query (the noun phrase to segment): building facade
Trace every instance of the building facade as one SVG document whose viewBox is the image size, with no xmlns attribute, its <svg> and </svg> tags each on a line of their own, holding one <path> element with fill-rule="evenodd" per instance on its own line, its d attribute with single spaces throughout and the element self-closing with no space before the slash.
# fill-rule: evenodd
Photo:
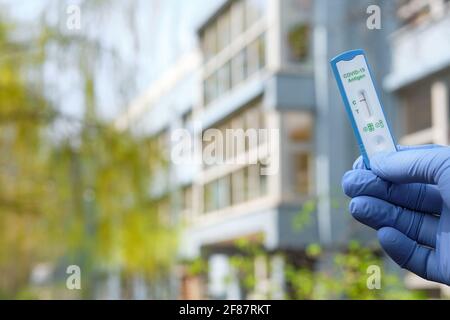
<svg viewBox="0 0 450 320">
<path fill-rule="evenodd" d="M 367 25 L 369 1 L 335 0 L 216 0 L 217 4 L 197 26 L 198 48 L 182 56 L 165 75 L 131 105 L 117 123 L 118 127 L 131 126 L 136 130 L 157 137 L 169 165 L 160 169 L 151 193 L 161 199 L 161 213 L 184 225 L 180 243 L 180 259 L 191 261 L 202 257 L 208 264 L 207 281 L 180 268 L 179 291 L 182 298 L 283 298 L 285 292 L 284 265 L 288 262 L 319 270 L 327 268 L 328 260 L 312 261 L 304 258 L 308 245 L 318 242 L 329 254 L 344 249 L 350 239 L 369 241 L 375 239 L 375 233 L 353 221 L 347 209 L 347 202 L 341 190 L 341 177 L 359 154 L 342 105 L 340 96 L 329 68 L 329 59 L 348 49 L 363 48 L 367 53 L 381 91 L 381 97 L 401 143 L 448 142 L 448 116 L 448 99 L 450 50 L 448 32 L 449 28 L 448 1 L 442 1 L 442 6 L 429 12 L 447 12 L 430 16 L 430 21 L 413 11 L 412 3 L 435 3 L 435 1 L 378 1 L 381 17 L 381 29 L 370 30 Z M 229 257 L 240 250 L 238 243 L 243 239 L 260 247 L 269 254 L 263 259 L 255 259 L 254 270 L 256 282 L 253 293 L 245 290 Z M 411 49 L 421 36 L 427 45 L 419 52 Z M 235 148 L 236 132 L 240 132 L 243 144 L 240 148 Z M 440 47 L 428 50 L 438 42 Z M 421 63 L 415 62 L 419 53 Z"/>
<path fill-rule="evenodd" d="M 384 88 L 398 100 L 398 106 L 395 126 L 399 143 L 404 145 L 433 144 L 448 145 L 450 135 L 449 128 L 449 99 L 450 77 L 450 0 L 428 0 L 424 1 L 409 0 L 398 2 L 397 15 L 400 24 L 390 38 L 390 46 L 392 50 L 392 67 L 384 82 Z M 413 289 L 423 289 L 428 290 L 436 296 L 443 294 L 448 295 L 448 287 L 429 282 L 411 274 L 406 275 L 406 284 Z"/>
</svg>

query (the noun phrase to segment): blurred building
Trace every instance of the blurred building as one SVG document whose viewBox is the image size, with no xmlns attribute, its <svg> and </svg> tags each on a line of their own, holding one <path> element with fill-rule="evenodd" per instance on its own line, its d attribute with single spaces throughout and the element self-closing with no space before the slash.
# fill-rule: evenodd
<svg viewBox="0 0 450 320">
<path fill-rule="evenodd" d="M 392 50 L 392 67 L 384 83 L 385 89 L 398 99 L 398 107 L 396 120 L 397 135 L 401 144 L 410 145 L 433 143 L 447 145 L 450 137 L 449 124 L 450 56 L 450 0 L 404 0 L 398 1 L 397 14 L 400 25 L 390 38 L 390 46 Z M 410 288 L 432 290 L 437 295 L 441 288 L 448 296 L 448 287 L 425 281 L 409 273 L 405 281 Z"/>
<path fill-rule="evenodd" d="M 426 6 L 437 1 L 377 1 L 381 12 L 381 29 L 369 30 L 366 23 L 370 15 L 366 10 L 372 1 L 335 0 L 216 0 L 217 4 L 197 26 L 198 48 L 185 54 L 146 92 L 132 103 L 125 114 L 116 122 L 119 127 L 131 126 L 135 130 L 156 137 L 168 161 L 168 166 L 160 167 L 151 193 L 160 199 L 161 214 L 185 224 L 179 253 L 182 259 L 190 260 L 202 257 L 209 263 L 208 282 L 179 268 L 181 298 L 282 298 L 285 291 L 284 266 L 287 262 L 318 270 L 327 268 L 330 262 L 327 258 L 317 261 L 306 258 L 305 251 L 309 244 L 320 243 L 329 255 L 345 247 L 350 239 L 369 241 L 375 238 L 375 234 L 354 221 L 348 213 L 347 202 L 341 191 L 341 177 L 359 154 L 344 111 L 339 93 L 329 68 L 329 59 L 343 51 L 356 48 L 365 48 L 380 88 L 383 82 L 389 92 L 382 90 L 381 95 L 389 117 L 393 120 L 396 133 L 404 143 L 446 142 L 448 138 L 448 100 L 442 99 L 448 92 L 450 50 L 448 13 L 432 14 L 433 10 L 424 9 L 430 17 L 414 12 L 412 3 Z M 257 143 L 248 143 L 238 152 L 227 152 L 230 147 L 226 142 L 220 154 L 225 154 L 225 161 L 200 162 L 201 155 L 214 139 L 204 135 L 212 127 L 226 136 L 227 129 L 268 129 L 279 134 L 269 137 L 258 137 Z M 258 244 L 269 254 L 269 259 L 255 259 L 254 268 L 256 279 L 255 292 L 246 292 L 228 256 L 240 251 L 235 242 L 242 239 Z M 425 46 L 419 50 L 415 49 L 422 36 Z M 403 26 L 398 26 L 397 14 L 401 14 Z M 184 133 L 189 132 L 192 139 L 187 139 Z M 397 109 L 397 97 L 401 102 Z"/>
</svg>

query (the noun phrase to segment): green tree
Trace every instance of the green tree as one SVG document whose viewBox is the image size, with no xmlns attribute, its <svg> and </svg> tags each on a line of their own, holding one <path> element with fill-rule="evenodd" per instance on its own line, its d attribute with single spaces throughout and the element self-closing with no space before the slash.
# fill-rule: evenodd
<svg viewBox="0 0 450 320">
<path fill-rule="evenodd" d="M 273 254 L 284 256 L 285 266 L 284 272 L 286 287 L 285 298 L 305 300 L 325 299 L 423 299 L 427 296 L 422 292 L 407 290 L 398 275 L 390 273 L 385 271 L 385 266 L 379 246 L 363 246 L 357 241 L 350 241 L 347 247 L 333 253 L 325 252 L 319 244 L 313 243 L 307 246 L 302 254 L 302 260 L 299 264 L 286 253 L 280 252 L 270 253 L 265 250 L 262 237 L 250 240 L 246 238 L 235 240 L 235 252 L 229 255 L 230 265 L 234 268 L 244 297 L 248 297 L 256 291 L 258 280 L 255 275 L 255 259 L 268 263 Z M 299 233 L 311 223 L 311 215 L 315 213 L 316 207 L 316 200 L 312 199 L 305 202 L 298 214 L 293 219 L 292 227 Z M 380 288 L 369 288 L 368 283 L 371 279 L 370 270 L 374 265 L 380 272 Z M 201 269 L 196 268 L 197 272 L 208 273 L 207 263 L 203 261 Z M 266 298 L 270 299 L 274 293 L 270 290 L 266 293 Z M 200 264 L 196 259 L 191 266 L 196 266 Z M 227 282 L 232 279 L 222 279 Z M 268 264 L 266 269 L 271 270 Z M 319 260 L 323 265 L 319 266 Z"/>
<path fill-rule="evenodd" d="M 333 255 L 331 258 L 331 265 L 323 270 L 319 271 L 303 267 L 297 267 L 288 264 L 286 270 L 286 277 L 290 290 L 289 298 L 296 299 L 360 299 L 364 300 L 373 299 L 422 299 L 425 297 L 422 293 L 406 290 L 397 275 L 384 272 L 384 263 L 376 248 L 370 247 L 363 247 L 356 240 L 349 243 L 347 250 Z M 368 271 L 370 266 L 377 266 L 381 272 L 380 275 L 380 288 L 369 288 L 368 283 L 371 275 Z M 323 255 L 321 248 L 318 244 L 312 244 L 306 249 L 306 254 L 312 259 L 317 259 Z"/>
<path fill-rule="evenodd" d="M 54 116 L 53 110 L 44 96 L 27 82 L 26 74 L 33 65 L 32 61 L 17 61 L 16 53 L 24 49 L 22 44 L 12 39 L 9 35 L 15 26 L 2 17 L 0 23 L 0 200 L 0 275 L 0 293 L 17 292 L 28 279 L 31 264 L 41 244 L 42 236 L 38 229 L 42 224 L 41 217 L 46 215 L 45 207 L 41 202 L 48 192 L 46 169 L 46 146 L 42 139 L 43 133 L 43 128 L 51 122 Z"/>
<path fill-rule="evenodd" d="M 93 39 L 82 34 L 73 35 L 60 33 L 58 26 L 48 24 L 44 18 L 40 20 L 31 40 L 16 40 L 17 28 L 2 17 L 0 21 L 0 251 L 0 295 L 6 297 L 40 297 L 27 294 L 31 271 L 38 262 L 50 262 L 57 269 L 64 270 L 69 263 L 82 266 L 82 297 L 92 297 L 93 289 L 101 275 L 110 270 L 118 270 L 126 279 L 135 275 L 151 280 L 167 277 L 170 272 L 176 249 L 176 226 L 164 222 L 149 191 L 156 163 L 163 161 L 157 156 L 159 151 L 151 139 L 125 131 L 118 131 L 114 126 L 97 115 L 98 95 L 98 80 L 96 71 L 106 55 L 114 57 L 114 53 L 104 49 Z M 59 107 L 62 98 L 44 80 L 43 74 L 46 63 L 69 61 L 81 80 L 82 86 L 74 89 L 81 96 L 83 117 L 78 118 L 65 114 Z M 82 3 L 83 7 L 94 16 L 105 8 L 100 0 L 98 6 Z M 121 74 L 116 72 L 116 82 L 123 86 L 120 80 Z M 63 276 L 55 286 L 62 286 L 65 280 Z M 119 86 L 116 92 L 122 92 Z"/>
</svg>

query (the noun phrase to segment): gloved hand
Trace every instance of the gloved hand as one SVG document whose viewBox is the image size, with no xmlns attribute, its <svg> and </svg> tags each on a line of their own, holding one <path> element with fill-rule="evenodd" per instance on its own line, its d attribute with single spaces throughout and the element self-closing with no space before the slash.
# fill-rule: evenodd
<svg viewBox="0 0 450 320">
<path fill-rule="evenodd" d="M 350 212 L 359 221 L 377 230 L 378 238 L 382 247 L 393 260 L 402 267 L 426 279 L 450 285 L 450 148 L 433 145 L 427 145 L 418 147 L 400 147 L 398 152 L 376 154 L 371 160 L 371 170 L 366 170 L 361 158 L 354 163 L 353 169 L 344 175 L 342 183 L 345 194 L 352 198 L 350 205 Z"/>
</svg>

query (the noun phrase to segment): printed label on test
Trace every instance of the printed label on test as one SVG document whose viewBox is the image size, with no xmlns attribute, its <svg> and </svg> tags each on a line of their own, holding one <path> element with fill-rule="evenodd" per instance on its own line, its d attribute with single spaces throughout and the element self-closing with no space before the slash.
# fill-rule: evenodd
<svg viewBox="0 0 450 320">
<path fill-rule="evenodd" d="M 331 60 L 331 65 L 349 116 L 366 166 L 370 168 L 370 159 L 373 154 L 382 151 L 396 151 L 396 147 L 390 131 L 372 79 L 371 73 L 366 60 L 363 50 L 353 50 L 342 54 Z"/>
</svg>

